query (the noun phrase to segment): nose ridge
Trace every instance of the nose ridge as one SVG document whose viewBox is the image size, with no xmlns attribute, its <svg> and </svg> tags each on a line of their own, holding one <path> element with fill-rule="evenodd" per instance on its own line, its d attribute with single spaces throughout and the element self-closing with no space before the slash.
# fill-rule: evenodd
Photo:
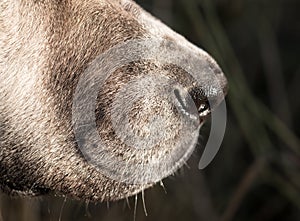
<svg viewBox="0 0 300 221">
<path fill-rule="evenodd" d="M 208 64 L 209 70 L 211 70 L 211 74 L 215 75 L 212 77 L 217 81 L 217 85 L 221 88 L 223 92 L 223 96 L 225 96 L 227 94 L 228 90 L 228 84 L 227 79 L 224 74 L 222 70 L 215 60 L 211 58 L 207 60 Z"/>
<path fill-rule="evenodd" d="M 226 95 L 228 91 L 228 82 L 222 70 L 219 66 L 211 57 L 206 60 L 207 63 L 203 70 L 204 70 L 204 77 L 197 84 L 190 88 L 189 92 L 197 108 L 198 112 L 198 116 L 200 117 L 200 121 L 204 121 L 219 104 L 224 100 Z"/>
<path fill-rule="evenodd" d="M 214 70 L 214 72 L 216 75 L 218 83 L 223 92 L 223 96 L 225 97 L 227 95 L 228 91 L 228 83 L 227 79 L 221 69 L 218 66 L 218 68 Z"/>
<path fill-rule="evenodd" d="M 212 84 L 215 85 L 211 87 L 217 92 L 210 93 L 210 92 L 205 93 L 211 109 L 213 111 L 225 98 L 228 92 L 228 83 L 227 79 L 221 69 L 217 66 L 213 71 L 214 71 L 213 73 L 215 74 L 214 79 L 215 82 Z"/>
</svg>

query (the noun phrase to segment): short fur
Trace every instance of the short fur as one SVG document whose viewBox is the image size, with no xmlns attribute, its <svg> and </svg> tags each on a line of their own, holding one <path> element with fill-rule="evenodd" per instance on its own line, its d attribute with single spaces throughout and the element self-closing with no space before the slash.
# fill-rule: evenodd
<svg viewBox="0 0 300 221">
<path fill-rule="evenodd" d="M 72 100 L 78 80 L 91 61 L 113 46 L 131 39 L 162 36 L 182 46 L 194 50 L 219 77 L 225 92 L 226 80 L 219 68 L 211 57 L 165 26 L 130 0 L 91 0 L 87 1 L 71 0 L 30 0 L 24 1 L 2 0 L 0 4 L 0 146 L 0 188 L 7 193 L 21 195 L 38 195 L 52 191 L 75 198 L 93 201 L 114 200 L 126 197 L 137 193 L 154 183 L 146 183 L 142 185 L 121 183 L 105 176 L 85 159 L 79 149 L 74 135 L 72 123 Z M 114 95 L 129 81 L 148 74 L 152 69 L 156 73 L 161 73 L 180 82 L 192 93 L 194 88 L 193 83 L 181 69 L 175 66 L 162 66 L 157 62 L 141 61 L 130 64 L 120 69 L 108 79 L 106 84 L 99 93 L 96 112 L 99 117 L 97 121 L 98 131 L 106 140 L 112 151 L 123 153 L 124 157 L 135 158 L 114 136 L 111 129 L 109 104 L 114 101 Z M 135 130 L 147 135 L 147 131 L 142 129 L 147 117 L 155 111 L 167 113 L 168 103 L 159 104 L 160 97 L 155 92 L 150 103 L 140 102 L 130 113 L 136 126 Z M 171 149 L 178 132 L 175 128 L 178 123 L 176 116 L 171 115 L 169 122 L 175 129 L 167 134 L 168 142 L 160 145 L 166 155 Z M 193 98 L 197 100 L 206 100 L 203 96 L 196 93 Z M 147 158 L 151 158 L 162 151 L 157 149 L 157 153 L 149 152 Z"/>
</svg>

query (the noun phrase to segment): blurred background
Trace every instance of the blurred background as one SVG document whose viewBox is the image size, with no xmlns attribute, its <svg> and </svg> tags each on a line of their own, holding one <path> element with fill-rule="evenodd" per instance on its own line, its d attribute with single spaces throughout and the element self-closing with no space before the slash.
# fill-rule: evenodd
<svg viewBox="0 0 300 221">
<path fill-rule="evenodd" d="M 32 199 L 11 199 L 4 195 L 0 195 L 0 221 L 15 220 L 99 220 L 103 221 L 144 220 L 191 220 L 220 221 L 241 220 L 273 221 L 280 220 L 291 221 L 300 220 L 300 106 L 300 0 L 139 0 L 138 3 L 192 42 L 208 51 L 218 62 L 228 78 L 230 90 L 227 99 L 228 123 L 222 147 L 213 162 L 203 170 L 198 170 L 198 163 L 210 129 L 208 122 L 203 128 L 197 149 L 185 167 L 174 176 L 163 180 L 164 188 L 158 184 L 145 192 L 145 206 L 143 206 L 141 194 L 128 200 L 111 203 L 91 204 L 53 196 L 48 196 Z"/>
</svg>

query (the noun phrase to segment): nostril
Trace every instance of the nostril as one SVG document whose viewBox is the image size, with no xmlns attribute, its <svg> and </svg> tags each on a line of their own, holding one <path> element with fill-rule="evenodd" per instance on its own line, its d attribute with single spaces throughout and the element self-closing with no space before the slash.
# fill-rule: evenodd
<svg viewBox="0 0 300 221">
<path fill-rule="evenodd" d="M 191 96 L 196 107 L 198 112 L 198 115 L 202 121 L 207 117 L 209 116 L 211 112 L 215 102 L 214 103 L 214 99 L 209 99 L 205 94 L 205 93 L 202 89 L 198 88 L 193 88 L 190 92 Z"/>
<path fill-rule="evenodd" d="M 176 98 L 182 107 L 182 108 L 186 109 L 186 102 L 184 102 L 180 93 L 178 89 L 175 89 L 174 92 Z"/>
<path fill-rule="evenodd" d="M 194 90 L 192 93 L 182 94 L 184 93 L 177 89 L 175 89 L 174 92 L 175 97 L 178 103 L 179 109 L 182 113 L 190 117 L 195 116 L 192 118 L 200 118 L 200 122 L 203 122 L 207 116 L 209 116 L 211 112 L 211 106 L 210 102 L 207 98 L 203 93 L 202 91 L 197 91 L 196 94 Z"/>
<path fill-rule="evenodd" d="M 200 117 L 204 117 L 208 116 L 211 112 L 211 109 L 208 101 L 206 101 L 202 102 L 199 106 L 198 108 L 197 106 L 198 112 Z"/>
<path fill-rule="evenodd" d="M 174 93 L 176 101 L 175 102 L 177 103 L 176 106 L 179 111 L 186 116 L 191 119 L 194 120 L 198 119 L 198 113 L 193 100 L 187 91 L 186 92 L 175 88 Z"/>
</svg>

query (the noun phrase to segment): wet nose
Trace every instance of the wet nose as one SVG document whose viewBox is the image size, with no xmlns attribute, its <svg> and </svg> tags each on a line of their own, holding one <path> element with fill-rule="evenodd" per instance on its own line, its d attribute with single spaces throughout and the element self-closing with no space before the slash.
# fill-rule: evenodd
<svg viewBox="0 0 300 221">
<path fill-rule="evenodd" d="M 196 106 L 200 120 L 200 122 L 204 121 L 210 114 L 224 99 L 227 93 L 228 89 L 228 85 L 227 80 L 224 74 L 220 68 L 216 63 L 209 63 L 207 70 L 209 73 L 209 78 L 202 84 L 196 86 L 192 88 L 189 92 Z"/>
</svg>

